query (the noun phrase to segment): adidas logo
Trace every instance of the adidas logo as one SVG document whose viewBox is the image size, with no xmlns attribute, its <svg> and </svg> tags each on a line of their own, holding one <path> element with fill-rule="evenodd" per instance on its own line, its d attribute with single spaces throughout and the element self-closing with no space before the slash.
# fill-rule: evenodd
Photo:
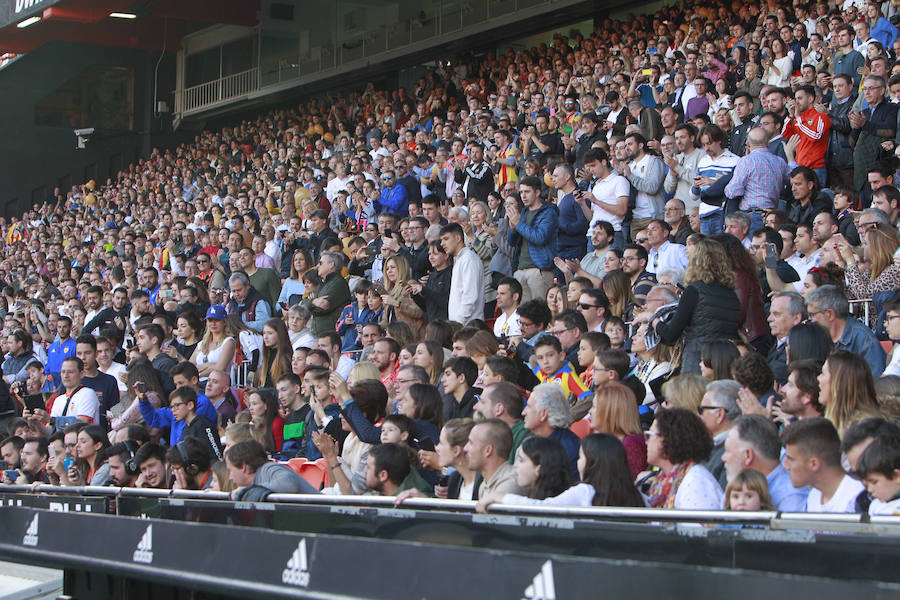
<svg viewBox="0 0 900 600">
<path fill-rule="evenodd" d="M 551 560 L 547 560 L 543 565 L 540 571 L 534 578 L 531 585 L 526 588 L 523 600 L 556 600 L 554 580 Z"/>
<path fill-rule="evenodd" d="M 309 583 L 309 579 L 310 575 L 308 569 L 307 549 L 305 539 L 301 539 L 288 562 L 282 574 L 282 583 L 302 587 L 307 587 Z"/>
<path fill-rule="evenodd" d="M 133 554 L 133 562 L 148 564 L 152 563 L 153 558 L 152 545 L 152 525 L 148 525 L 138 544 L 136 549 Z"/>
<path fill-rule="evenodd" d="M 37 546 L 38 542 L 39 514 L 36 514 L 28 527 L 23 538 L 22 544 L 26 546 Z"/>
</svg>

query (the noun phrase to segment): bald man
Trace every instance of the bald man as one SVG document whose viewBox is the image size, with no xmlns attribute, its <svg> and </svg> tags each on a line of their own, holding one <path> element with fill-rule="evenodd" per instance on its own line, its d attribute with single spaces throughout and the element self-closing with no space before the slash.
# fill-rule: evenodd
<svg viewBox="0 0 900 600">
<path fill-rule="evenodd" d="M 737 162 L 731 180 L 725 188 L 725 196 L 731 201 L 737 198 L 741 198 L 739 209 L 751 216 L 750 232 L 763 228 L 763 218 L 766 211 L 776 209 L 783 189 L 790 181 L 790 169 L 784 160 L 770 152 L 768 148 L 768 135 L 763 128 L 758 127 L 748 131 L 748 153 Z M 726 210 L 726 214 L 733 211 Z"/>
</svg>

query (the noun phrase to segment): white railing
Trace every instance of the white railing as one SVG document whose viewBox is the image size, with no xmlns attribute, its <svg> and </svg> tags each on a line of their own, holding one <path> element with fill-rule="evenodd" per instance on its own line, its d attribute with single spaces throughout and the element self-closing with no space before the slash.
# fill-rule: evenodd
<svg viewBox="0 0 900 600">
<path fill-rule="evenodd" d="M 429 13 L 422 13 L 397 23 L 380 25 L 365 33 L 349 38 L 336 38 L 318 48 L 320 54 L 284 57 L 262 62 L 252 69 L 188 88 L 176 91 L 176 119 L 239 100 L 242 96 L 274 86 L 295 83 L 305 78 L 319 78 L 376 62 L 380 58 L 443 40 L 456 39 L 500 25 L 507 26 L 511 15 L 526 18 L 546 10 L 545 5 L 556 5 L 560 8 L 577 4 L 582 0 L 439 0 Z"/>
<path fill-rule="evenodd" d="M 187 88 L 182 91 L 180 107 L 183 113 L 188 113 L 208 108 L 218 104 L 228 102 L 259 89 L 258 68 L 255 67 L 244 71 L 230 75 L 205 83 Z"/>
</svg>

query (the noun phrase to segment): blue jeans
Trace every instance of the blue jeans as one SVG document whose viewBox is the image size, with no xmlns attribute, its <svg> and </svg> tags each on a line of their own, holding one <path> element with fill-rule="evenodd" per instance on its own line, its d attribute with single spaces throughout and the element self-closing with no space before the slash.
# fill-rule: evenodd
<svg viewBox="0 0 900 600">
<path fill-rule="evenodd" d="M 824 167 L 820 168 L 812 169 L 816 175 L 818 179 L 819 185 L 823 189 L 826 185 L 826 169 Z"/>
<path fill-rule="evenodd" d="M 701 233 L 704 235 L 712 235 L 722 233 L 724 220 L 723 210 L 719 209 L 705 216 L 701 216 Z"/>
<path fill-rule="evenodd" d="M 750 224 L 749 234 L 752 235 L 760 229 L 764 227 L 763 213 L 755 211 L 747 214 L 750 218 L 751 223 Z"/>
</svg>

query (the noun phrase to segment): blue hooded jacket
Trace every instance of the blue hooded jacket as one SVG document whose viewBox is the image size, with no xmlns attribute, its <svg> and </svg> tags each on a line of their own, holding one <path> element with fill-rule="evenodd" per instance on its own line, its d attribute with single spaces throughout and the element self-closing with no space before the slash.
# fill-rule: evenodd
<svg viewBox="0 0 900 600">
<path fill-rule="evenodd" d="M 554 203 L 546 202 L 538 209 L 531 226 L 526 223 L 524 213 L 515 228 L 510 228 L 507 235 L 509 243 L 515 250 L 513 261 L 513 271 L 518 270 L 519 255 L 521 250 L 520 242 L 525 242 L 529 244 L 529 252 L 532 260 L 540 270 L 549 270 L 554 268 L 553 262 L 557 252 L 559 227 L 559 209 Z"/>
</svg>

